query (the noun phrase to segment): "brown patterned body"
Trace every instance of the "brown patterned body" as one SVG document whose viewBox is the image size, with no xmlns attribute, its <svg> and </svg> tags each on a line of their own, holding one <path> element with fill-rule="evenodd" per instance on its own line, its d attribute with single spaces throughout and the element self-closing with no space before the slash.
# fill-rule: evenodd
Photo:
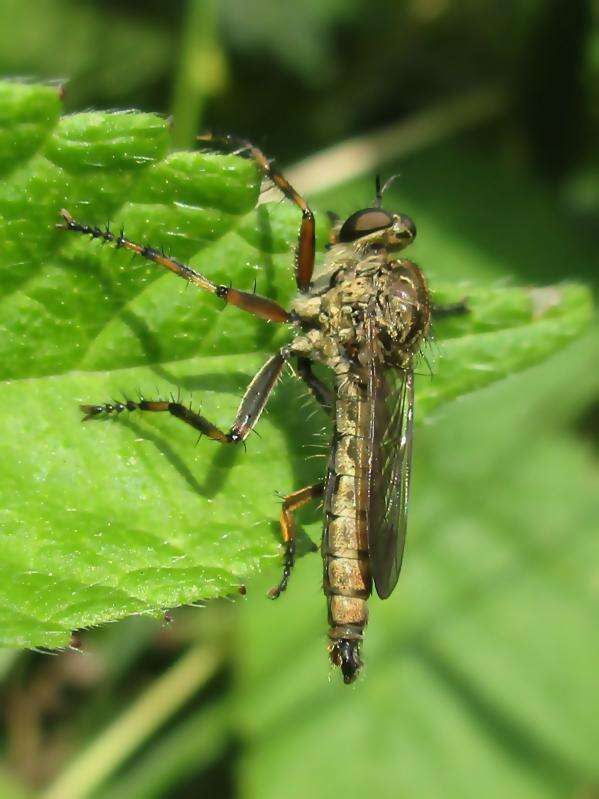
<svg viewBox="0 0 599 799">
<path fill-rule="evenodd" d="M 368 616 L 367 603 L 373 584 L 380 598 L 387 598 L 395 587 L 401 565 L 405 540 L 412 446 L 414 389 L 413 360 L 429 328 L 430 304 L 426 282 L 417 265 L 396 256 L 416 238 L 416 228 L 410 217 L 382 209 L 383 194 L 392 178 L 382 188 L 377 177 L 375 206 L 356 211 L 331 230 L 329 253 L 323 268 L 315 273 L 315 217 L 304 199 L 272 165 L 261 150 L 245 140 L 228 135 L 220 138 L 208 133 L 198 139 L 238 150 L 253 159 L 268 178 L 303 212 L 296 253 L 295 276 L 299 292 L 289 312 L 272 299 L 216 283 L 192 267 L 148 246 L 76 219 L 64 208 L 58 228 L 108 242 L 153 262 L 196 286 L 261 319 L 294 327 L 295 338 L 267 360 L 249 384 L 230 428 L 225 431 L 197 412 L 175 400 L 143 400 L 81 405 L 85 420 L 135 411 L 167 413 L 213 440 L 225 445 L 242 443 L 256 426 L 285 365 L 294 356 L 298 373 L 327 412 L 333 412 L 334 433 L 326 480 L 294 491 L 283 499 L 280 522 L 285 549 L 282 577 L 268 595 L 274 599 L 285 590 L 295 561 L 295 510 L 324 495 L 325 521 L 322 548 L 324 563 L 324 586 L 328 607 L 331 662 L 340 667 L 345 683 L 352 683 L 361 669 L 360 646 Z M 334 389 L 311 370 L 312 361 L 326 365 L 334 374 Z"/>
<path fill-rule="evenodd" d="M 411 370 L 413 358 L 428 330 L 430 314 L 429 294 L 421 270 L 410 261 L 397 258 L 385 248 L 362 241 L 361 246 L 341 244 L 333 247 L 324 270 L 314 281 L 309 295 L 296 300 L 293 309 L 301 321 L 304 334 L 296 338 L 291 346 L 293 352 L 326 364 L 335 374 L 336 391 L 333 440 L 325 484 L 324 506 L 325 516 L 322 550 L 324 565 L 323 589 L 327 598 L 331 657 L 350 682 L 361 667 L 359 647 L 368 618 L 367 601 L 372 589 L 371 550 L 369 543 L 369 513 L 371 509 L 373 399 L 369 392 L 369 361 L 374 357 L 381 369 Z"/>
<path fill-rule="evenodd" d="M 332 643 L 341 639 L 360 640 L 368 618 L 367 600 L 370 595 L 372 582 L 369 563 L 367 519 L 366 515 L 367 487 L 366 439 L 368 434 L 369 404 L 367 400 L 364 381 L 351 380 L 339 386 L 335 415 L 335 432 L 326 481 L 324 510 L 325 520 L 322 549 L 324 564 L 323 584 L 328 603 L 329 637 Z"/>
</svg>

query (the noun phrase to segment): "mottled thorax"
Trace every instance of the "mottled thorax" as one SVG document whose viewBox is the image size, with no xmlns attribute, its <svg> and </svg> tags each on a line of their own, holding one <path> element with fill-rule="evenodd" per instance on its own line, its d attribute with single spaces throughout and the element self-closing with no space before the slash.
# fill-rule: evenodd
<svg viewBox="0 0 599 799">
<path fill-rule="evenodd" d="M 424 280 L 418 267 L 410 261 L 393 259 L 387 251 L 371 247 L 359 259 L 355 252 L 344 262 L 337 251 L 333 251 L 327 268 L 315 283 L 315 292 L 307 298 L 301 297 L 294 304 L 293 309 L 306 333 L 295 340 L 292 346 L 295 352 L 310 352 L 311 357 L 324 363 L 336 372 L 346 372 L 348 363 L 365 366 L 363 351 L 367 335 L 366 324 L 372 325 L 376 330 L 378 356 L 385 365 L 403 367 L 418 349 L 422 339 L 428 332 L 430 313 L 428 294 Z M 348 245 L 338 245 L 344 252 Z"/>
</svg>

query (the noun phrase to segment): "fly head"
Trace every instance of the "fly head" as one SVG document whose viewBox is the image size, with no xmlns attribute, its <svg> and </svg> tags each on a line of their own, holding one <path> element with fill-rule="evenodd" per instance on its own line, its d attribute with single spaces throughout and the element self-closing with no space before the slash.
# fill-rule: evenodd
<svg viewBox="0 0 599 799">
<path fill-rule="evenodd" d="M 377 207 L 371 207 L 354 212 L 343 224 L 339 231 L 339 242 L 343 243 L 360 242 L 378 244 L 392 251 L 403 249 L 413 242 L 416 236 L 416 227 L 411 218 L 404 214 L 394 214 Z"/>
</svg>

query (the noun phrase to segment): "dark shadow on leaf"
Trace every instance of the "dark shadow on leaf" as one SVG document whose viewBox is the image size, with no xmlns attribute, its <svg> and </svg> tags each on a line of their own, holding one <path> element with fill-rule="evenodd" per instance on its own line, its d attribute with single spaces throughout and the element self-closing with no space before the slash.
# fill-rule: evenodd
<svg viewBox="0 0 599 799">
<path fill-rule="evenodd" d="M 120 318 L 129 328 L 138 340 L 147 358 L 147 362 L 155 364 L 159 363 L 162 357 L 160 342 L 159 338 L 151 331 L 144 319 L 136 314 L 131 310 L 127 308 L 123 308 L 120 313 Z"/>
<path fill-rule="evenodd" d="M 253 373 L 233 372 L 225 375 L 221 372 L 213 373 L 207 373 L 200 375 L 176 376 L 163 367 L 159 367 L 163 377 L 178 386 L 184 391 L 191 392 L 214 391 L 239 395 L 240 402 L 246 388 L 253 378 Z M 201 393 L 197 399 L 201 405 Z"/>
<path fill-rule="evenodd" d="M 167 459 L 193 491 L 203 496 L 212 497 L 221 490 L 227 478 L 228 473 L 240 451 L 239 447 L 225 447 L 221 445 L 213 457 L 211 463 L 205 466 L 207 476 L 202 483 L 198 481 L 190 468 L 163 436 L 140 425 L 128 418 L 123 420 L 124 426 L 129 427 L 138 437 L 152 442 L 156 447 Z M 192 451 L 192 442 L 190 438 L 190 455 Z"/>
<path fill-rule="evenodd" d="M 236 461 L 244 455 L 243 447 L 238 445 L 230 446 L 214 444 L 218 448 L 209 465 L 206 467 L 205 478 L 200 488 L 200 493 L 208 497 L 212 497 L 220 493 L 229 478 L 230 471 Z"/>
<path fill-rule="evenodd" d="M 306 446 L 318 442 L 323 444 L 322 451 L 326 452 L 329 434 L 323 432 L 323 425 L 328 424 L 325 414 L 311 397 L 307 396 L 302 383 L 286 374 L 275 389 L 262 418 L 268 418 L 287 437 L 287 455 L 293 466 L 296 476 L 295 487 L 273 486 L 273 490 L 283 492 L 294 490 L 318 481 L 324 474 L 324 458 L 320 469 L 319 462 L 308 458 L 314 452 Z M 192 401 L 192 406 L 201 410 L 202 400 L 201 392 L 218 390 L 219 393 L 228 393 L 236 395 L 240 401 L 254 374 L 249 373 L 233 372 L 227 375 L 221 372 L 187 376 L 176 376 L 163 368 L 158 374 L 170 383 L 179 386 L 183 392 L 198 392 L 197 397 L 182 397 L 182 401 Z M 252 435 L 247 440 L 247 446 L 252 447 Z M 227 428 L 235 420 L 232 418 L 226 422 Z M 261 435 L 259 422 L 257 429 L 258 435 Z"/>
<path fill-rule="evenodd" d="M 282 495 L 324 479 L 326 458 L 317 460 L 310 458 L 314 451 L 309 445 L 317 442 L 322 443 L 323 454 L 327 451 L 328 435 L 322 433 L 323 424 L 327 423 L 325 415 L 312 398 L 307 397 L 302 383 L 287 375 L 276 388 L 263 415 L 284 434 L 286 441 L 286 451 L 280 456 L 287 458 L 294 474 L 293 485 L 273 485 L 272 490 Z M 135 425 L 127 419 L 137 434 L 151 440 L 170 461 L 193 489 L 202 495 L 210 497 L 217 495 L 226 485 L 229 473 L 238 458 L 244 455 L 243 446 L 225 446 L 214 444 L 217 449 L 210 462 L 204 464 L 203 470 L 205 477 L 200 483 L 190 469 L 162 436 Z M 165 371 L 161 376 L 172 384 L 180 386 L 183 392 L 198 392 L 197 397 L 192 397 L 192 405 L 201 410 L 203 390 L 214 390 L 237 395 L 240 400 L 253 375 L 236 372 L 229 374 L 217 373 L 177 377 Z M 311 520 L 322 515 L 322 510 L 315 506 L 300 511 L 301 517 Z M 252 447 L 253 435 L 245 441 L 248 448 Z M 232 417 L 223 427 L 227 428 L 234 422 Z M 193 444 L 190 438 L 190 459 Z M 182 401 L 189 401 L 189 397 L 182 397 Z M 259 423 L 257 433 L 261 436 Z"/>
<path fill-rule="evenodd" d="M 307 446 L 317 441 L 321 442 L 326 453 L 326 437 L 322 439 L 322 428 L 327 419 L 313 399 L 307 397 L 302 384 L 287 375 L 276 388 L 264 414 L 285 436 L 287 445 L 284 457 L 288 458 L 294 474 L 294 485 L 272 485 L 273 492 L 287 493 L 323 479 L 326 459 L 314 460 L 309 457 L 314 451 Z M 204 479 L 199 481 L 191 469 L 163 436 L 124 417 L 121 422 L 126 424 L 138 435 L 151 441 L 163 453 L 192 489 L 203 496 L 212 497 L 221 492 L 227 483 L 229 473 L 238 458 L 244 456 L 243 446 L 225 446 L 214 443 L 215 452 L 211 459 L 203 464 Z M 201 411 L 203 391 L 217 390 L 221 393 L 230 393 L 238 396 L 240 401 L 253 375 L 235 372 L 229 374 L 217 373 L 180 377 L 163 368 L 154 368 L 153 372 L 172 385 L 169 389 L 152 392 L 152 399 L 167 398 L 170 390 L 177 399 L 177 389 L 172 389 L 173 384 L 186 393 L 198 393 L 196 397 L 182 396 L 181 402 L 191 402 L 193 407 Z M 301 510 L 302 517 L 312 518 L 322 511 L 314 510 Z M 190 431 L 190 460 L 193 454 L 193 431 Z M 233 417 L 222 426 L 227 429 L 234 421 Z M 252 435 L 246 442 L 247 447 L 252 447 Z"/>
</svg>

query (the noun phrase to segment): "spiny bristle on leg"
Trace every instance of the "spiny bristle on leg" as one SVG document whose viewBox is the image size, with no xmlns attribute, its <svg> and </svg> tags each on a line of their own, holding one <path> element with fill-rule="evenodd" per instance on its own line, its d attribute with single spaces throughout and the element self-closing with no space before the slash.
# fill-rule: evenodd
<svg viewBox="0 0 599 799">
<path fill-rule="evenodd" d="M 95 405 L 89 404 L 82 404 L 79 406 L 81 411 L 84 415 L 83 421 L 85 422 L 100 416 L 109 416 L 113 414 L 119 414 L 126 410 L 131 411 L 137 409 L 140 404 L 127 400 L 124 402 L 113 401 L 112 403 L 107 403 Z"/>
</svg>

